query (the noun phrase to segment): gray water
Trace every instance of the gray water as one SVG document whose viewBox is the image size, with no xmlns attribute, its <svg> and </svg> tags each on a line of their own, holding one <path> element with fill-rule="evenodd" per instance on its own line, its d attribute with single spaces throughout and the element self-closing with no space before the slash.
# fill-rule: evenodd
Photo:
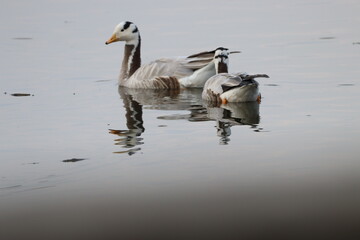
<svg viewBox="0 0 360 240">
<path fill-rule="evenodd" d="M 0 10 L 0 113 L 0 239 L 151 239 L 163 237 L 167 239 L 262 239 L 270 237 L 293 239 L 335 238 L 346 239 L 359 238 L 360 196 L 360 128 L 358 123 L 360 106 L 358 99 L 360 87 L 360 5 L 358 1 L 345 0 L 287 1 L 147 1 L 4 1 Z M 267 73 L 271 78 L 259 80 L 263 99 L 261 103 L 232 104 L 216 107 L 203 104 L 199 90 L 164 91 L 117 89 L 117 78 L 122 57 L 123 43 L 105 44 L 117 22 L 131 20 L 139 27 L 142 38 L 142 63 L 166 56 L 184 56 L 222 46 L 243 52 L 230 57 L 230 72 Z"/>
</svg>

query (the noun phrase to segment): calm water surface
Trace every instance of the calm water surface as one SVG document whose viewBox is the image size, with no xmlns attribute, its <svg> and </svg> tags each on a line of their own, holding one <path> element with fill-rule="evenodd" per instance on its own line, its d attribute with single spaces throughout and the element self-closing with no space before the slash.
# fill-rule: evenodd
<svg viewBox="0 0 360 240">
<path fill-rule="evenodd" d="M 242 237 L 262 239 L 269 234 L 290 239 L 316 237 L 345 239 L 358 233 L 360 212 L 360 147 L 360 103 L 358 99 L 360 87 L 360 32 L 359 1 L 282 1 L 191 1 L 173 2 L 157 0 L 132 3 L 124 1 L 32 1 L 6 1 L 0 11 L 1 50 L 0 85 L 0 211 L 0 239 L 62 239 L 66 238 L 81 239 L 129 239 L 159 237 L 170 239 L 238 239 Z M 230 71 L 246 71 L 250 73 L 267 73 L 271 78 L 261 80 L 262 103 L 229 104 L 225 106 L 212 106 L 202 102 L 200 90 L 165 91 L 118 89 L 117 78 L 122 57 L 123 43 L 104 46 L 116 23 L 129 19 L 138 25 L 142 36 L 142 57 L 144 64 L 158 57 L 186 55 L 223 46 L 243 53 L 230 56 Z"/>
</svg>

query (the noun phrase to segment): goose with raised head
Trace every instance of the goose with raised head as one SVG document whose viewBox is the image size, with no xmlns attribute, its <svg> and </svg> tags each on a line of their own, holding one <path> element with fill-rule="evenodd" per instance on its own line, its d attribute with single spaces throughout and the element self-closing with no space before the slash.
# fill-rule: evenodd
<svg viewBox="0 0 360 240">
<path fill-rule="evenodd" d="M 174 89 L 184 87 L 190 87 L 201 88 L 210 77 L 216 74 L 215 65 L 213 59 L 215 50 L 212 51 L 202 52 L 185 57 L 171 58 L 163 58 L 153 61 L 148 64 L 141 66 L 141 39 L 138 27 L 133 22 L 125 21 L 116 26 L 112 35 L 106 44 L 108 44 L 119 41 L 125 41 L 124 54 L 119 80 L 119 85 L 131 88 L 167 89 Z"/>
<path fill-rule="evenodd" d="M 247 102 L 256 101 L 260 102 L 261 98 L 261 95 L 259 91 L 259 83 L 254 79 L 260 77 L 269 78 L 269 76 L 265 74 L 259 74 L 251 75 L 243 73 L 228 74 L 229 52 L 225 49 L 217 49 L 214 55 L 214 61 L 217 74 L 208 79 L 204 86 L 202 94 L 202 98 L 207 101 L 212 102 L 225 104 L 228 102 Z"/>
</svg>

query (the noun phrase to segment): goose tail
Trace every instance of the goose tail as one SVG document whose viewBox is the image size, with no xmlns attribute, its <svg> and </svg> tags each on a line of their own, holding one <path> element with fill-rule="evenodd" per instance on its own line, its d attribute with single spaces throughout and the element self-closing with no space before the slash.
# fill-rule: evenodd
<svg viewBox="0 0 360 240">
<path fill-rule="evenodd" d="M 249 80 L 257 78 L 268 78 L 270 77 L 266 74 L 251 74 L 241 73 L 237 75 L 240 76 L 242 80 Z"/>
</svg>

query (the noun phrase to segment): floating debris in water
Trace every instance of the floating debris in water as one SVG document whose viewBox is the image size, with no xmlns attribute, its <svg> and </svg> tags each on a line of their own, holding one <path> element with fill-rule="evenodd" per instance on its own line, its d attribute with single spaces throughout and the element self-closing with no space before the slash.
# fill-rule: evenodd
<svg viewBox="0 0 360 240">
<path fill-rule="evenodd" d="M 65 163 L 72 162 L 77 162 L 82 161 L 87 159 L 85 158 L 72 158 L 70 159 L 63 160 L 61 161 Z"/>
<path fill-rule="evenodd" d="M 323 40 L 328 40 L 335 39 L 335 37 L 329 36 L 327 37 L 321 37 L 318 39 Z"/>
<path fill-rule="evenodd" d="M 167 127 L 167 125 L 158 125 L 158 127 Z"/>
<path fill-rule="evenodd" d="M 111 79 L 103 79 L 99 80 L 94 81 L 96 82 L 108 82 L 113 80 Z"/>
<path fill-rule="evenodd" d="M 360 45 L 360 42 L 353 42 L 353 45 Z"/>
<path fill-rule="evenodd" d="M 355 84 L 349 83 L 345 83 L 343 84 L 339 84 L 337 85 L 341 87 L 344 86 L 355 86 Z"/>
<path fill-rule="evenodd" d="M 264 86 L 280 86 L 277 84 L 264 84 Z"/>
<path fill-rule="evenodd" d="M 26 37 L 16 37 L 11 39 L 15 40 L 31 40 L 34 38 Z"/>
<path fill-rule="evenodd" d="M 40 163 L 41 162 L 32 162 L 28 163 L 24 163 L 23 165 L 36 165 Z"/>
<path fill-rule="evenodd" d="M 136 153 L 142 149 L 140 148 L 133 148 L 133 149 L 122 151 L 112 152 L 115 154 L 122 154 L 126 153 L 130 156 Z"/>
<path fill-rule="evenodd" d="M 12 96 L 19 97 L 30 96 L 34 96 L 34 95 L 27 93 L 14 93 L 10 95 Z"/>
</svg>

